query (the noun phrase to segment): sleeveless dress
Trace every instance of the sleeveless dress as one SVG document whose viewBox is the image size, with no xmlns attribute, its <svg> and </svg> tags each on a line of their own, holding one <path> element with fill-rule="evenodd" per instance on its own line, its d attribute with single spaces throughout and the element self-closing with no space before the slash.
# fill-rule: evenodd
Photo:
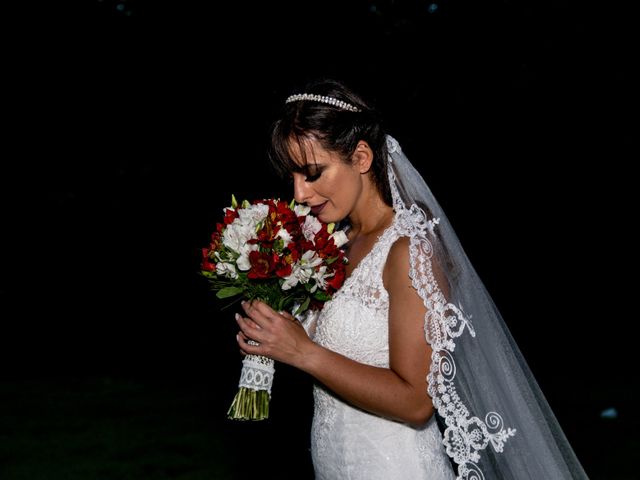
<svg viewBox="0 0 640 480">
<path fill-rule="evenodd" d="M 444 449 L 441 435 L 434 416 L 423 426 L 418 428 L 366 412 L 343 401 L 317 383 L 314 387 L 314 414 L 311 436 L 311 452 L 317 480 L 448 480 L 456 477 Z M 397 214 L 392 223 L 378 238 L 371 250 L 354 269 L 341 288 L 324 306 L 317 319 L 313 338 L 316 343 L 359 362 L 379 367 L 389 368 L 388 309 L 388 294 L 383 286 L 382 273 L 391 246 L 400 236 L 396 224 Z"/>
</svg>

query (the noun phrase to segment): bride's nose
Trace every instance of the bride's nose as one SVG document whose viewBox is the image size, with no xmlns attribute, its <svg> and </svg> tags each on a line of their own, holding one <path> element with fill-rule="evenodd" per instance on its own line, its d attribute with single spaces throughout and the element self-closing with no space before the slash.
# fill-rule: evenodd
<svg viewBox="0 0 640 480">
<path fill-rule="evenodd" d="M 304 176 L 299 174 L 293 174 L 294 198 L 297 203 L 306 203 L 313 195 L 312 189 L 309 185 L 305 180 Z"/>
</svg>

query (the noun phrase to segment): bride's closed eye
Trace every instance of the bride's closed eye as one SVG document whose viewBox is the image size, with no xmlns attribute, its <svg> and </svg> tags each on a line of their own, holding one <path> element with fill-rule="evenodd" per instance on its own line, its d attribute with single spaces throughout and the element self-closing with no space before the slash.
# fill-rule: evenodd
<svg viewBox="0 0 640 480">
<path fill-rule="evenodd" d="M 289 174 L 288 179 L 289 183 L 293 183 L 293 173 L 301 173 L 304 177 L 304 182 L 312 183 L 319 179 L 324 169 L 323 167 L 311 167 L 313 168 L 305 167 L 307 168 L 302 168 L 297 172 L 293 172 Z"/>
<path fill-rule="evenodd" d="M 309 182 L 313 182 L 317 180 L 321 175 L 322 171 L 319 171 L 313 175 L 310 175 L 306 176 L 305 181 Z"/>
<path fill-rule="evenodd" d="M 306 167 L 304 174 L 305 174 L 305 181 L 311 183 L 317 180 L 321 175 L 324 169 L 324 166 L 315 164 Z"/>
</svg>

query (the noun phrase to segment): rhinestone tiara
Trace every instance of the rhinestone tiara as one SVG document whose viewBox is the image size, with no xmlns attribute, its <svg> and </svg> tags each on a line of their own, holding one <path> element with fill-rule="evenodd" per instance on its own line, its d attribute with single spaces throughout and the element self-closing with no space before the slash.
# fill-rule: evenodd
<svg viewBox="0 0 640 480">
<path fill-rule="evenodd" d="M 297 101 L 314 101 L 323 103 L 335 106 L 341 109 L 353 112 L 360 112 L 360 109 L 346 102 L 337 99 L 332 97 L 312 94 L 303 93 L 305 94 L 295 94 L 290 96 L 286 99 L 285 103 L 289 103 Z"/>
</svg>

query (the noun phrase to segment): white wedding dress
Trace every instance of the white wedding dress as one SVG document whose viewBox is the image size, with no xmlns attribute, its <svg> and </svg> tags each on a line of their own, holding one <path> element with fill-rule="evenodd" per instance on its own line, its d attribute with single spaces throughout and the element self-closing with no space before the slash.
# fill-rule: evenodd
<svg viewBox="0 0 640 480">
<path fill-rule="evenodd" d="M 420 429 L 369 413 L 345 403 L 320 385 L 315 385 L 314 390 L 315 407 L 311 437 L 311 451 L 317 480 L 422 480 L 443 480 L 454 479 L 455 475 L 444 449 L 441 435 L 434 416 Z M 397 215 L 393 222 L 379 237 L 371 250 L 354 269 L 341 288 L 320 312 L 315 325 L 314 342 L 359 362 L 380 367 L 389 368 L 388 315 L 388 294 L 383 286 L 382 273 L 390 247 L 400 236 L 396 223 Z"/>
</svg>

